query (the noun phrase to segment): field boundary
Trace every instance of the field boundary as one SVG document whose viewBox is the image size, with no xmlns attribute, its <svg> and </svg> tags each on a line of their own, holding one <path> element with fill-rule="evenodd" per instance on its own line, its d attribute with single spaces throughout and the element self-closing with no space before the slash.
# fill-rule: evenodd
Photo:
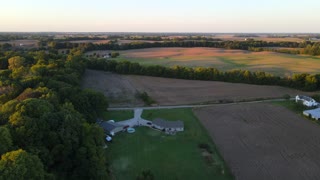
<svg viewBox="0 0 320 180">
<path fill-rule="evenodd" d="M 124 110 L 133 110 L 138 108 L 141 109 L 145 110 L 160 109 L 170 109 L 189 108 L 197 108 L 214 106 L 221 105 L 227 105 L 242 104 L 259 103 L 270 102 L 285 101 L 289 99 L 280 98 L 278 99 L 273 99 L 257 100 L 249 101 L 233 102 L 219 103 L 201 104 L 180 105 L 164 106 L 145 107 L 126 107 L 112 108 L 108 108 L 106 109 L 111 111 Z M 294 100 L 294 98 L 290 98 L 289 100 Z"/>
</svg>

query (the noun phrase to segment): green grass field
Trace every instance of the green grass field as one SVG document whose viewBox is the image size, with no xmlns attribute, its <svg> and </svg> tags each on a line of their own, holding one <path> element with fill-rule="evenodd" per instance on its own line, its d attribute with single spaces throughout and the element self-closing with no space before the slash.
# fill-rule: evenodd
<svg viewBox="0 0 320 180">
<path fill-rule="evenodd" d="M 132 111 L 107 111 L 109 112 L 105 112 L 103 115 L 104 120 L 110 120 L 121 121 L 130 119 L 134 117 L 134 112 Z"/>
<path fill-rule="evenodd" d="M 281 76 L 291 75 L 295 73 L 308 73 L 312 74 L 320 72 L 320 57 L 301 55 L 293 55 L 280 53 L 266 52 L 254 52 L 238 50 L 229 50 L 213 48 L 151 48 L 147 49 L 140 49 L 136 50 L 120 51 L 120 57 L 115 58 L 120 61 L 128 60 L 132 62 L 137 62 L 146 65 L 155 65 L 171 66 L 178 65 L 192 67 L 213 67 L 223 71 L 239 69 L 254 71 L 262 71 Z"/>
<path fill-rule="evenodd" d="M 166 135 L 165 133 L 144 127 L 137 127 L 136 132 L 132 134 L 124 133 L 117 134 L 114 138 L 113 142 L 109 144 L 108 150 L 106 149 L 110 164 L 110 168 L 112 175 L 121 180 L 133 179 L 144 170 L 150 170 L 156 179 L 162 180 L 164 179 L 168 180 L 173 179 L 191 180 L 198 179 L 205 180 L 210 179 L 228 180 L 233 178 L 212 141 L 205 130 L 194 115 L 191 109 L 174 109 L 172 110 L 147 110 L 143 112 L 143 118 L 148 119 L 152 119 L 159 117 L 169 120 L 183 120 L 185 124 L 185 131 L 174 135 Z M 203 156 L 203 151 L 198 146 L 199 142 L 208 144 L 213 153 L 208 156 Z M 116 119 L 119 113 L 113 113 L 108 117 Z"/>
</svg>

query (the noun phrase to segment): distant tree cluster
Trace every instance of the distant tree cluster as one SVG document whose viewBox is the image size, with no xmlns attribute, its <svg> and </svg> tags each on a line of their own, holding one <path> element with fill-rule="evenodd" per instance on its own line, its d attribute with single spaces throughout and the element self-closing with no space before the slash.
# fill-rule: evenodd
<svg viewBox="0 0 320 180">
<path fill-rule="evenodd" d="M 201 67 L 193 68 L 180 66 L 168 67 L 161 66 L 157 65 L 147 66 L 136 63 L 132 63 L 128 61 L 118 61 L 92 60 L 88 62 L 88 67 L 92 69 L 108 71 L 124 74 L 146 75 L 149 76 L 163 77 L 184 79 L 197 80 L 222 81 L 226 82 L 243 83 L 263 85 L 276 85 L 294 88 L 303 90 L 308 91 L 314 91 L 320 89 L 320 74 L 313 75 L 307 74 L 295 74 L 291 77 L 284 77 L 274 76 L 270 74 L 263 72 L 251 72 L 247 70 L 235 70 L 223 72 L 217 69 L 209 67 Z"/>
<path fill-rule="evenodd" d="M 68 56 L 62 56 L 42 51 L 30 52 L 9 52 L 0 53 L 0 155 L 0 179 L 84 179 L 108 179 L 107 166 L 107 162 L 104 149 L 102 148 L 104 144 L 104 134 L 101 128 L 96 125 L 96 118 L 104 112 L 108 104 L 103 94 L 88 90 L 82 90 L 79 86 L 81 77 L 86 67 L 86 60 L 82 58 L 81 53 L 76 50 L 72 50 Z"/>
</svg>

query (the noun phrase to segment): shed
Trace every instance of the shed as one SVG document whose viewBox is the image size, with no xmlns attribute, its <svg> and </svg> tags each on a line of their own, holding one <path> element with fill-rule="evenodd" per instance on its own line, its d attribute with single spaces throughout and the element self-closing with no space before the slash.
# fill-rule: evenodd
<svg viewBox="0 0 320 180">
<path fill-rule="evenodd" d="M 315 108 L 317 109 L 307 110 L 303 111 L 303 113 L 304 115 L 312 118 L 318 120 L 320 120 L 320 108 Z"/>
<path fill-rule="evenodd" d="M 163 130 L 168 131 L 184 131 L 184 125 L 183 121 L 177 120 L 179 121 L 167 121 L 160 118 L 157 118 L 152 121 L 154 127 L 161 130 L 165 129 Z"/>
<path fill-rule="evenodd" d="M 118 123 L 114 122 L 110 122 L 104 121 L 105 122 L 101 122 L 100 125 L 103 129 L 104 129 L 105 133 L 109 134 L 113 136 L 117 133 L 124 130 L 124 126 Z"/>
</svg>

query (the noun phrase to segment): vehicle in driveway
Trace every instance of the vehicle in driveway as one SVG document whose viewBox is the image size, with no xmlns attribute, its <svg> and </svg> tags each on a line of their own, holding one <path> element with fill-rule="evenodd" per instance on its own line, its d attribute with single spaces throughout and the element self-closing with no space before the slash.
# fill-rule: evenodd
<svg viewBox="0 0 320 180">
<path fill-rule="evenodd" d="M 107 135 L 105 139 L 106 139 L 107 142 L 111 142 L 112 141 L 112 137 L 108 135 Z"/>
</svg>

